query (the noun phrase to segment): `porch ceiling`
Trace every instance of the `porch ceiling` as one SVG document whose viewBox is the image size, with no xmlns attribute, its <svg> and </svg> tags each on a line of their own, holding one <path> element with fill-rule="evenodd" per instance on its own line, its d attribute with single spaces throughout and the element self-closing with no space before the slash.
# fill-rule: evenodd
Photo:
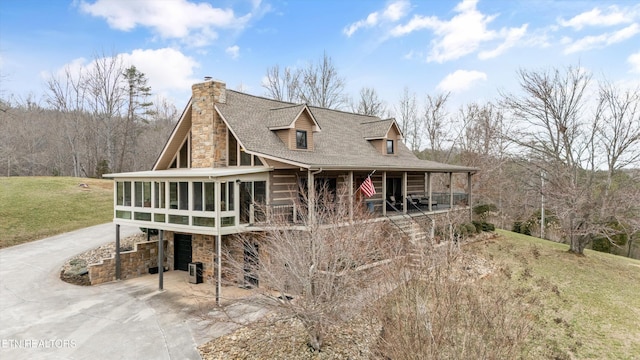
<svg viewBox="0 0 640 360">
<path fill-rule="evenodd" d="M 271 168 L 263 167 L 228 167 L 226 168 L 185 168 L 179 169 L 157 170 L 133 172 L 106 174 L 102 177 L 118 179 L 138 179 L 161 178 L 207 178 L 211 179 L 250 174 L 265 173 L 273 170 Z"/>
</svg>

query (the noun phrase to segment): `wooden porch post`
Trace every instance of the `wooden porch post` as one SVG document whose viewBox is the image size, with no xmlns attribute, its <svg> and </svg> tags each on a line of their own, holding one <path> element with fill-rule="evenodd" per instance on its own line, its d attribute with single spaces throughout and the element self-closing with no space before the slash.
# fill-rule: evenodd
<svg viewBox="0 0 640 360">
<path fill-rule="evenodd" d="M 428 192 L 428 209 L 430 213 L 432 210 L 432 204 L 433 200 L 432 195 L 432 188 L 431 173 L 427 173 L 426 175 Z"/>
<path fill-rule="evenodd" d="M 450 172 L 449 175 L 449 181 L 450 197 L 449 201 L 450 209 L 453 209 L 453 172 Z"/>
<path fill-rule="evenodd" d="M 386 171 L 384 171 L 382 175 L 382 195 L 381 193 L 382 199 L 382 212 L 383 216 L 386 216 L 386 195 L 387 191 L 386 186 Z"/>
<path fill-rule="evenodd" d="M 469 172 L 467 173 L 467 177 L 468 185 L 467 183 L 468 189 L 468 196 L 469 216 L 469 221 L 473 221 L 473 211 L 472 192 L 472 174 L 473 173 Z"/>
<path fill-rule="evenodd" d="M 314 174 L 309 168 L 308 173 L 307 189 L 308 199 L 308 218 L 309 224 L 313 224 L 315 220 L 315 189 L 314 178 Z"/>
<path fill-rule="evenodd" d="M 158 287 L 159 285 L 159 290 L 163 290 L 163 286 L 164 258 L 164 248 L 163 244 L 164 240 L 164 232 L 163 230 L 159 230 L 158 239 L 158 262 L 157 260 L 158 268 L 159 280 Z"/>
<path fill-rule="evenodd" d="M 408 209 L 407 194 L 407 188 L 408 176 L 406 171 L 404 172 L 403 173 L 403 179 L 402 177 L 403 185 L 402 183 L 403 191 L 403 214 L 406 214 Z"/>
<path fill-rule="evenodd" d="M 115 252 L 115 276 L 116 280 L 120 280 L 121 278 L 121 268 L 120 247 L 120 225 L 116 223 L 116 227 Z"/>
<path fill-rule="evenodd" d="M 354 180 L 353 171 L 349 171 L 349 178 L 348 182 L 349 192 L 349 221 L 351 222 L 353 221 L 354 203 L 354 198 L 353 200 L 354 194 L 353 186 Z"/>
</svg>

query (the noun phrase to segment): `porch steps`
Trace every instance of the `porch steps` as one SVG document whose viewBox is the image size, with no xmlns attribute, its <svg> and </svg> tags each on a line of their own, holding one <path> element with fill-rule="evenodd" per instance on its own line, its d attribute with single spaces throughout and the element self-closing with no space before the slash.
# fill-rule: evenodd
<svg viewBox="0 0 640 360">
<path fill-rule="evenodd" d="M 408 267 L 411 271 L 418 272 L 425 271 L 425 267 L 437 261 L 430 257 L 439 257 L 440 253 L 434 253 L 431 238 L 431 225 L 422 224 L 414 217 L 408 215 L 401 218 L 390 219 L 395 229 L 395 236 L 406 238 L 410 244 L 407 255 Z"/>
<path fill-rule="evenodd" d="M 413 218 L 408 215 L 402 218 L 391 220 L 397 229 L 396 236 L 407 237 L 408 239 L 413 245 L 426 244 L 429 242 L 430 235 L 429 233 L 431 228 L 421 224 Z"/>
</svg>

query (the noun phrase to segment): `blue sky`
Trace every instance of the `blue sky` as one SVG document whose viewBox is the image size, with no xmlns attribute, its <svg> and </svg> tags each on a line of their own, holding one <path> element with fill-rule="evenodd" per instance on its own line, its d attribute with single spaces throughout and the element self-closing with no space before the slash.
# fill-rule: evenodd
<svg viewBox="0 0 640 360">
<path fill-rule="evenodd" d="M 495 100 L 499 90 L 517 91 L 516 71 L 521 68 L 535 70 L 578 65 L 593 73 L 595 79 L 605 79 L 624 86 L 640 86 L 640 4 L 636 1 L 621 0 L 615 1 L 568 0 L 564 1 L 507 0 L 417 1 L 274 0 L 218 1 L 184 0 L 86 0 L 74 1 L 0 0 L 0 95 L 4 98 L 24 99 L 29 94 L 42 99 L 46 78 L 68 66 L 77 68 L 88 65 L 95 56 L 118 54 L 146 74 L 154 92 L 170 99 L 181 110 L 190 97 L 190 86 L 208 76 L 224 81 L 228 87 L 259 95 L 266 94 L 261 82 L 269 66 L 305 67 L 309 61 L 318 61 L 325 51 L 347 83 L 346 92 L 355 98 L 362 87 L 373 87 L 392 110 L 406 86 L 420 101 L 428 94 L 451 91 L 451 105 Z"/>
</svg>

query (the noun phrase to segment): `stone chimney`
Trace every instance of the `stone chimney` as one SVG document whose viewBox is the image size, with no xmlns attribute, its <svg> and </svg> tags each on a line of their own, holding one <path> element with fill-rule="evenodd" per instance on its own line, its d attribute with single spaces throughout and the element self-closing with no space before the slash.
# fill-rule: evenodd
<svg viewBox="0 0 640 360">
<path fill-rule="evenodd" d="M 210 77 L 205 77 L 205 81 L 192 85 L 192 97 L 191 118 L 192 122 L 191 135 L 191 168 L 201 168 L 226 167 L 226 152 L 227 142 L 226 138 L 227 128 L 214 109 L 215 103 L 226 103 L 226 87 L 225 83 L 214 80 Z"/>
</svg>

